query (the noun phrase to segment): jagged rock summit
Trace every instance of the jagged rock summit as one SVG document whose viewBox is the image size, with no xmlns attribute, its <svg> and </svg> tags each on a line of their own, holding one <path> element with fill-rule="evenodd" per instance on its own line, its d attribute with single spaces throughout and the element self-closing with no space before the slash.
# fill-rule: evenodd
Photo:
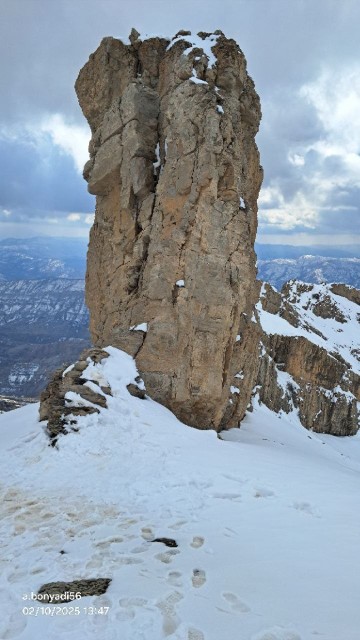
<svg viewBox="0 0 360 640">
<path fill-rule="evenodd" d="M 47 420 L 47 431 L 54 446 L 59 435 L 79 428 L 83 416 L 107 411 L 113 391 L 103 369 L 115 347 L 134 357 L 140 375 L 126 385 L 128 392 L 142 399 L 148 395 L 171 409 L 180 420 L 195 427 L 219 430 L 239 425 L 254 396 L 278 414 L 293 412 L 306 429 L 343 436 L 357 433 L 360 392 L 359 345 L 358 341 L 360 292 L 344 285 L 314 285 L 289 281 L 280 292 L 256 280 L 254 245 L 257 223 L 257 198 L 263 175 L 254 139 L 260 122 L 260 104 L 239 46 L 220 31 L 194 35 L 182 30 L 172 40 L 157 37 L 143 40 L 134 28 L 127 44 L 113 38 L 105 38 L 79 74 L 76 85 L 79 102 L 91 128 L 90 159 L 83 170 L 90 192 L 96 195 L 96 213 L 88 251 L 86 293 L 94 348 L 83 353 L 77 364 L 56 373 L 42 396 L 40 420 Z"/>
<path fill-rule="evenodd" d="M 254 246 L 257 224 L 257 199 L 262 179 L 262 170 L 255 141 L 261 115 L 259 99 L 246 69 L 246 60 L 238 45 L 219 31 L 194 35 L 182 30 L 171 40 L 159 37 L 143 40 L 133 28 L 128 45 L 112 37 L 105 38 L 80 72 L 75 86 L 81 108 L 91 127 L 90 158 L 83 171 L 91 194 L 96 194 L 96 213 L 89 244 L 86 285 L 86 297 L 90 312 L 91 336 L 96 347 L 115 346 L 134 356 L 149 395 L 169 408 L 184 422 L 202 428 L 221 429 L 238 425 L 246 410 L 257 375 L 259 327 L 253 320 L 253 311 L 258 298 Z"/>
</svg>

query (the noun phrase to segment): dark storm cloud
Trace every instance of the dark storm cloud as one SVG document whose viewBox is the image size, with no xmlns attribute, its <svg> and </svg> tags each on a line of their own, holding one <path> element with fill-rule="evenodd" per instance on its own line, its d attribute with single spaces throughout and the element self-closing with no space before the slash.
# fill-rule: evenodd
<svg viewBox="0 0 360 640">
<path fill-rule="evenodd" d="M 63 212 L 67 214 L 74 211 L 79 212 L 89 212 L 93 210 L 94 206 L 93 198 L 87 193 L 85 184 L 80 174 L 75 170 L 74 163 L 71 157 L 61 152 L 59 148 L 53 144 L 49 134 L 43 133 L 39 141 L 26 132 L 20 138 L 6 139 L 0 137 L 0 156 L 1 160 L 0 183 L 0 208 L 11 210 L 28 211 L 30 216 L 32 211 L 37 215 L 41 212 L 46 216 L 51 211 Z"/>
</svg>

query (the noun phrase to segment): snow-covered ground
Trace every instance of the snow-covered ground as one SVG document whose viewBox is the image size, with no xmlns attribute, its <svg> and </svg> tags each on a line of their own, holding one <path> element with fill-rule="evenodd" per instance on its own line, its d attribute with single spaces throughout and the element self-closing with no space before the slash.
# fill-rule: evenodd
<svg viewBox="0 0 360 640">
<path fill-rule="evenodd" d="M 137 376 L 132 358 L 109 347 L 110 357 L 101 364 L 88 366 L 87 377 L 110 382 L 114 396 L 108 398 L 108 408 L 79 420 L 79 431 L 58 438 L 58 448 L 51 448 L 42 423 L 38 423 L 36 404 L 0 416 L 1 553 L 0 638 L 28 640 L 160 640 L 165 637 L 175 640 L 360 640 L 359 544 L 360 540 L 360 437 L 338 439 L 308 432 L 300 426 L 295 415 L 278 416 L 257 404 L 240 428 L 221 434 L 221 440 L 213 431 L 200 431 L 184 426 L 168 410 L 149 399 L 143 400 L 130 396 L 125 386 Z M 65 614 L 70 603 L 61 604 L 62 615 L 24 615 L 21 609 L 42 604 L 22 599 L 46 582 L 100 577 L 113 579 L 105 595 L 78 600 L 80 615 Z M 174 549 L 152 540 L 158 536 L 175 539 L 178 546 Z M 107 615 L 84 613 L 88 606 L 109 607 Z"/>
</svg>

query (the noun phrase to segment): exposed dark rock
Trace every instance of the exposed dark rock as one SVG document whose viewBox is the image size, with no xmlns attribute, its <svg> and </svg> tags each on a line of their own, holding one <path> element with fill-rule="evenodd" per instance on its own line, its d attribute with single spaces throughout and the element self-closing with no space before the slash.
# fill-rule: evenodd
<svg viewBox="0 0 360 640">
<path fill-rule="evenodd" d="M 40 421 L 47 420 L 47 432 L 54 444 L 58 436 L 66 433 L 73 428 L 71 420 L 67 418 L 72 415 L 77 416 L 82 416 L 94 413 L 99 413 L 99 407 L 103 408 L 107 407 L 106 397 L 90 388 L 92 383 L 82 376 L 84 371 L 91 362 L 95 364 L 110 356 L 106 351 L 95 348 L 91 348 L 82 353 L 79 361 L 67 369 L 56 371 L 52 379 L 41 395 L 40 412 Z M 111 395 L 111 389 L 106 386 L 107 395 Z M 77 395 L 71 397 L 71 393 Z"/>
<path fill-rule="evenodd" d="M 140 388 L 136 385 L 132 383 L 126 386 L 130 394 L 135 397 L 142 399 L 146 399 L 146 392 L 145 390 Z"/>
<path fill-rule="evenodd" d="M 168 538 L 164 537 L 153 539 L 152 542 L 157 542 L 162 543 L 168 547 L 174 548 L 179 546 L 178 545 L 177 542 L 173 539 Z"/>
<path fill-rule="evenodd" d="M 39 601 L 46 602 L 46 601 L 54 603 L 61 601 L 71 601 L 80 597 L 101 595 L 106 592 L 111 581 L 111 578 L 95 578 L 93 579 L 82 579 L 69 582 L 52 582 L 44 584 L 38 591 Z M 75 594 L 77 594 L 77 598 L 75 598 Z"/>
</svg>

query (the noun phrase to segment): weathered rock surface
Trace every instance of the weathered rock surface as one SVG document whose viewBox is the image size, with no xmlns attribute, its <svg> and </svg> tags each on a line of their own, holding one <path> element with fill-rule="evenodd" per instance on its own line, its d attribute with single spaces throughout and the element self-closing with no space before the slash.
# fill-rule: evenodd
<svg viewBox="0 0 360 640">
<path fill-rule="evenodd" d="M 355 346 L 359 344 L 359 315 L 360 291 L 343 285 L 312 285 L 292 282 L 285 284 L 280 294 L 267 285 L 263 285 L 258 310 L 264 333 L 258 380 L 260 398 L 268 407 L 277 412 L 281 410 L 288 412 L 295 407 L 304 426 L 314 431 L 342 436 L 355 434 L 358 429 L 358 410 L 360 398 L 360 350 Z"/>
<path fill-rule="evenodd" d="M 38 600 L 44 602 L 50 602 L 55 603 L 67 601 L 73 601 L 82 597 L 91 596 L 96 596 L 101 595 L 106 592 L 108 587 L 111 582 L 111 578 L 96 578 L 92 579 L 82 579 L 69 582 L 53 582 L 45 584 L 38 590 Z"/>
<path fill-rule="evenodd" d="M 60 369 L 55 372 L 52 379 L 41 395 L 40 414 L 40 421 L 47 421 L 47 432 L 53 444 L 56 444 L 57 437 L 62 433 L 66 433 L 73 427 L 76 431 L 77 425 L 76 417 L 93 413 L 99 413 L 99 407 L 107 408 L 106 396 L 111 395 L 111 389 L 107 386 L 102 386 L 100 382 L 83 373 L 95 364 L 108 357 L 107 352 L 97 348 L 92 348 L 84 351 L 76 363 L 64 370 Z"/>
<path fill-rule="evenodd" d="M 258 298 L 254 246 L 257 223 L 257 198 L 263 175 L 255 140 L 261 115 L 259 100 L 247 71 L 245 58 L 235 41 L 228 39 L 219 31 L 213 34 L 181 32 L 171 41 L 159 37 L 143 41 L 133 29 L 129 45 L 113 38 L 105 38 L 79 74 L 76 89 L 82 110 L 91 127 L 90 158 L 84 171 L 90 193 L 97 195 L 95 220 L 91 233 L 87 266 L 86 297 L 90 312 L 90 329 L 94 344 L 99 347 L 111 344 L 133 355 L 150 396 L 167 406 L 183 421 L 197 427 L 219 429 L 238 425 L 246 410 L 257 375 L 259 327 L 252 319 L 254 306 Z"/>
<path fill-rule="evenodd" d="M 113 38 L 105 38 L 80 73 L 75 86 L 81 107 L 91 127 L 90 159 L 83 170 L 90 192 L 96 195 L 96 214 L 88 251 L 86 295 L 90 313 L 90 328 L 95 349 L 85 352 L 73 368 L 57 372 L 42 397 L 40 414 L 54 445 L 59 434 L 78 428 L 78 416 L 103 411 L 112 389 L 99 370 L 92 375 L 93 364 L 109 355 L 103 348 L 112 345 L 135 357 L 140 376 L 127 383 L 127 392 L 146 401 L 146 394 L 170 408 L 183 422 L 201 428 L 223 429 L 239 425 L 254 393 L 275 412 L 297 410 L 306 429 L 338 435 L 352 435 L 358 430 L 358 402 L 360 398 L 359 291 L 344 285 L 313 285 L 291 281 L 279 292 L 256 281 L 254 245 L 257 223 L 257 199 L 262 177 L 255 137 L 261 116 L 259 101 L 238 45 L 218 31 L 212 34 L 181 32 L 171 41 L 160 37 L 143 41 L 134 29 L 127 44 Z"/>
</svg>

